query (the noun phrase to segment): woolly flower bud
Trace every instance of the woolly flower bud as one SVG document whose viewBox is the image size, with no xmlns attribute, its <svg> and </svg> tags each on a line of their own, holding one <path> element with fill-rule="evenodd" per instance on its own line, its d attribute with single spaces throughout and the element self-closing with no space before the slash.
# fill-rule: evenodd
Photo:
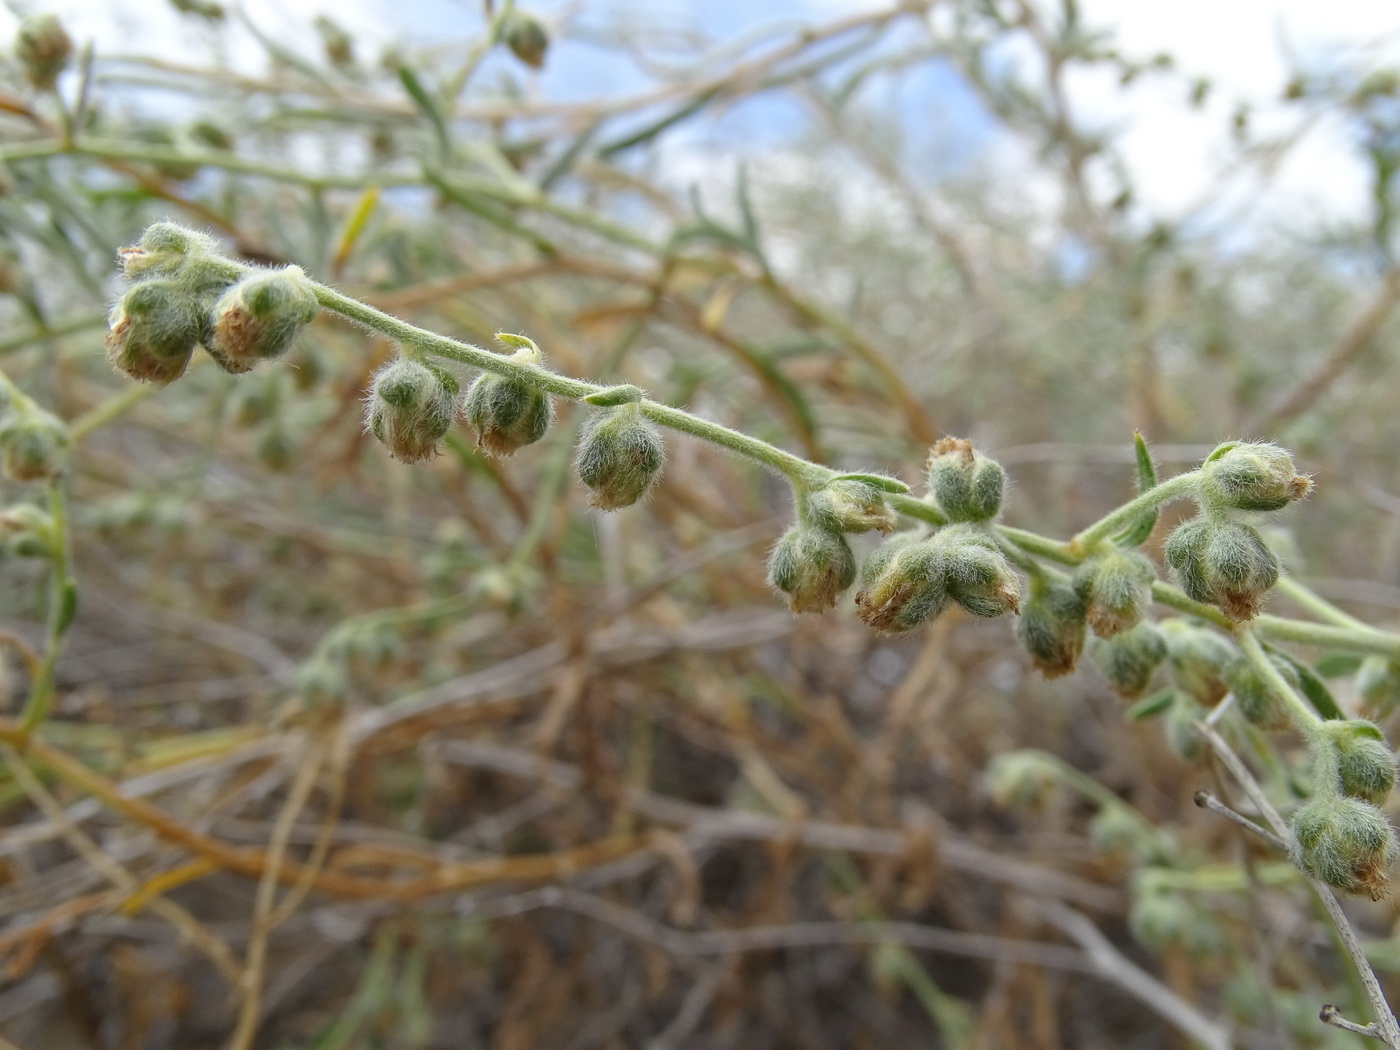
<svg viewBox="0 0 1400 1050">
<path fill-rule="evenodd" d="M 416 361 L 400 358 L 377 372 L 367 403 L 366 426 L 394 457 L 405 463 L 416 462 L 436 455 L 438 442 L 451 427 L 456 415 L 457 383 L 449 374 L 428 367 Z"/>
<path fill-rule="evenodd" d="M 943 548 L 947 590 L 951 598 L 971 614 L 983 617 L 996 617 L 1008 612 L 1019 613 L 1020 584 L 1009 563 L 992 540 L 968 525 L 946 527 L 933 540 Z"/>
<path fill-rule="evenodd" d="M 1214 450 L 1201 466 L 1200 496 L 1205 505 L 1212 508 L 1252 511 L 1271 511 L 1280 509 L 1307 495 L 1313 485 L 1309 477 L 1297 474 L 1289 451 L 1273 444 L 1229 442 Z"/>
<path fill-rule="evenodd" d="M 138 284 L 125 293 L 109 315 L 109 332 L 106 343 L 109 358 L 114 365 L 133 379 L 165 385 L 182 376 L 205 326 L 206 317 L 198 299 L 191 296 L 181 284 L 170 278 L 154 278 Z"/>
<path fill-rule="evenodd" d="M 1111 639 L 1097 641 L 1091 651 L 1091 657 L 1104 674 L 1111 689 L 1124 699 L 1136 699 L 1145 693 L 1157 669 L 1168 656 L 1167 644 L 1160 630 L 1153 622 L 1145 620 L 1136 626 L 1116 635 Z"/>
<path fill-rule="evenodd" d="M 1104 853 L 1125 855 L 1149 859 L 1162 852 L 1163 841 L 1156 831 L 1144 822 L 1129 806 L 1117 804 L 1104 806 L 1090 823 L 1090 838 L 1096 848 Z"/>
<path fill-rule="evenodd" d="M 1369 895 L 1375 901 L 1388 894 L 1388 869 L 1400 852 L 1394 832 L 1384 814 L 1375 806 L 1359 799 L 1324 795 L 1315 797 L 1295 812 L 1290 823 L 1297 842 L 1293 850 L 1295 864 L 1310 876 L 1348 893 Z"/>
<path fill-rule="evenodd" d="M 1085 606 L 1088 622 L 1099 637 L 1110 638 L 1136 625 L 1143 617 L 1151 602 L 1151 586 L 1157 575 L 1151 561 L 1139 552 L 1110 547 L 1102 553 L 1085 561 L 1075 573 L 1073 587 Z"/>
<path fill-rule="evenodd" d="M 236 374 L 247 372 L 263 361 L 280 357 L 290 349 L 301 329 L 315 317 L 319 307 L 312 285 L 299 266 L 288 266 L 281 269 L 250 274 L 231 286 L 213 309 L 213 332 L 208 347 L 212 357 L 225 371 Z"/>
<path fill-rule="evenodd" d="M 591 489 L 590 503 L 600 510 L 613 510 L 632 505 L 645 495 L 659 474 L 665 458 L 665 446 L 658 430 L 641 412 L 636 404 L 627 404 L 604 412 L 590 420 L 582 432 L 576 453 L 575 466 L 580 480 Z"/>
<path fill-rule="evenodd" d="M 533 14 L 516 9 L 506 17 L 500 28 L 501 37 L 513 54 L 522 62 L 537 69 L 542 67 L 550 41 L 549 34 L 542 21 Z"/>
<path fill-rule="evenodd" d="M 974 615 L 990 617 L 1018 610 L 1020 593 L 1018 580 L 994 542 L 969 525 L 954 525 L 942 530 L 929 539 L 917 542 L 893 541 L 876 550 L 866 561 L 862 578 L 863 587 L 856 597 L 862 621 L 879 631 L 906 631 L 938 616 L 952 600 Z"/>
<path fill-rule="evenodd" d="M 37 480 L 56 476 L 65 466 L 70 445 L 70 439 L 67 428 L 62 421 L 50 413 L 28 403 L 6 416 L 0 427 L 0 447 L 3 451 L 3 472 L 12 479 L 20 481 Z"/>
<path fill-rule="evenodd" d="M 1016 632 L 1038 669 L 1048 678 L 1056 678 L 1073 671 L 1084 647 L 1086 636 L 1085 609 L 1073 587 L 1036 577 L 1032 582 L 1030 597 L 1016 625 Z"/>
<path fill-rule="evenodd" d="M 1395 787 L 1397 776 L 1396 755 L 1388 746 L 1380 729 L 1372 723 L 1364 720 L 1326 721 L 1321 728 L 1335 748 L 1338 766 L 1337 771 L 1342 790 L 1346 795 L 1378 805 L 1382 805 Z"/>
<path fill-rule="evenodd" d="M 1169 744 L 1178 757 L 1187 762 L 1194 762 L 1200 758 L 1204 750 L 1203 743 L 1193 724 L 1208 715 L 1208 709 L 1186 692 L 1177 692 L 1163 722 L 1163 727 Z"/>
<path fill-rule="evenodd" d="M 806 511 L 808 518 L 815 527 L 832 533 L 861 533 L 873 530 L 887 533 L 895 529 L 896 521 L 894 513 L 887 505 L 880 490 L 870 483 L 851 479 L 840 479 L 831 482 L 806 497 Z"/>
<path fill-rule="evenodd" d="M 1290 727 L 1292 720 L 1287 702 L 1275 692 L 1248 660 L 1240 658 L 1227 668 L 1224 678 L 1243 716 L 1251 723 L 1265 729 L 1281 730 Z M 1296 670 L 1288 661 L 1271 654 L 1269 658 L 1291 688 L 1298 689 L 1301 683 Z"/>
<path fill-rule="evenodd" d="M 1193 956 L 1205 956 L 1220 950 L 1223 941 L 1220 924 L 1183 894 L 1162 890 L 1148 889 L 1136 892 L 1130 909 L 1129 926 L 1136 937 L 1147 946 L 1159 951 L 1175 947 L 1183 949 Z"/>
<path fill-rule="evenodd" d="M 869 626 L 880 631 L 899 631 L 908 630 L 937 617 L 949 604 L 940 548 L 931 539 L 919 541 L 897 537 L 878 548 L 868 556 L 862 570 L 862 588 L 856 595 L 859 616 Z"/>
<path fill-rule="evenodd" d="M 136 281 L 155 276 L 176 276 L 193 260 L 214 256 L 217 252 L 217 245 L 213 238 L 170 222 L 158 222 L 147 227 L 136 245 L 120 249 L 119 256 L 124 275 L 130 280 Z"/>
<path fill-rule="evenodd" d="M 1062 775 L 1058 762 L 1049 754 L 1035 749 L 1002 753 L 993 757 L 984 774 L 984 783 L 994 802 L 1003 807 L 1043 805 L 1049 801 L 1060 784 Z"/>
<path fill-rule="evenodd" d="M 53 90 L 58 76 L 68 64 L 73 48 L 72 40 L 57 17 L 51 14 L 39 14 L 26 17 L 20 22 L 15 47 L 16 56 L 22 65 L 26 76 L 35 87 L 44 90 Z"/>
<path fill-rule="evenodd" d="M 552 418 L 552 406 L 546 393 L 532 384 L 521 380 L 484 372 L 471 385 L 463 403 L 467 421 L 477 433 L 477 445 L 493 455 L 508 456 L 524 446 L 537 442 L 545 435 Z M 540 365 L 541 353 L 532 343 L 518 349 L 511 359 L 524 363 Z"/>
<path fill-rule="evenodd" d="M 1000 510 L 1005 482 L 1004 472 L 1000 465 L 976 452 L 969 440 L 949 437 L 939 441 L 931 449 L 928 464 L 929 489 L 944 512 L 953 522 L 979 522 L 993 519 Z"/>
<path fill-rule="evenodd" d="M 1249 620 L 1258 614 L 1265 594 L 1279 578 L 1279 563 L 1256 529 L 1247 525 L 1201 516 L 1181 524 L 1166 541 L 1165 554 L 1183 589 L 1192 599 L 1217 605 L 1230 618 L 1237 621 Z"/>
<path fill-rule="evenodd" d="M 7 553 L 22 557 L 48 558 L 54 553 L 55 535 L 53 519 L 48 513 L 30 504 L 20 504 L 0 511 L 0 542 Z"/>
<path fill-rule="evenodd" d="M 1226 668 L 1232 666 L 1239 654 L 1228 641 L 1210 629 L 1199 627 L 1180 619 L 1173 619 L 1161 623 L 1160 628 L 1165 638 L 1174 676 L 1178 685 L 1202 704 L 1212 705 L 1220 700 L 1228 691 L 1224 678 Z"/>
<path fill-rule="evenodd" d="M 769 562 L 769 582 L 776 588 L 788 594 L 790 607 L 795 613 L 823 612 L 833 607 L 839 595 L 852 585 L 856 575 L 856 565 L 851 549 L 842 535 L 824 529 L 796 527 L 783 536 L 773 550 Z"/>
</svg>

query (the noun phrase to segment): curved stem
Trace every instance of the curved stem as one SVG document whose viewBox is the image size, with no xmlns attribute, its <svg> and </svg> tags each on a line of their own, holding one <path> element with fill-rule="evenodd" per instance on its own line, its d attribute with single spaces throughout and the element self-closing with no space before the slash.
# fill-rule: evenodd
<svg viewBox="0 0 1400 1050">
<path fill-rule="evenodd" d="M 1321 618 L 1339 626 L 1369 631 L 1373 630 L 1369 625 L 1343 611 L 1291 576 L 1282 575 L 1276 583 L 1276 589 L 1285 594 L 1295 602 Z"/>
<path fill-rule="evenodd" d="M 1253 621 L 1254 628 L 1261 637 L 1276 641 L 1285 641 L 1400 659 L 1400 637 L 1370 628 L 1363 629 L 1340 627 L 1284 618 L 1265 614 L 1258 617 Z"/>
<path fill-rule="evenodd" d="M 1239 625 L 1235 631 L 1235 638 L 1250 665 L 1273 693 L 1286 704 L 1297 729 L 1311 740 L 1316 737 L 1323 720 L 1311 706 L 1299 696 L 1286 680 L 1261 645 L 1253 628 L 1247 625 Z"/>
<path fill-rule="evenodd" d="M 1113 511 L 1076 535 L 1068 545 L 1071 550 L 1082 555 L 1087 554 L 1106 538 L 1129 524 L 1143 511 L 1155 509 L 1167 503 L 1190 494 L 1194 489 L 1199 477 L 1199 471 L 1192 471 L 1177 476 L 1161 483 Z"/>
</svg>

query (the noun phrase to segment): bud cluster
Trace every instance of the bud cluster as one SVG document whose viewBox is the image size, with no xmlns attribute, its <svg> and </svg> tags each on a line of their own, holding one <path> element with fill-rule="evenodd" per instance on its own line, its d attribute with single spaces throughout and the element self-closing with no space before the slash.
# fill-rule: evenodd
<svg viewBox="0 0 1400 1050">
<path fill-rule="evenodd" d="M 1291 827 L 1295 840 L 1293 862 L 1310 876 L 1348 893 L 1363 894 L 1378 900 L 1388 892 L 1388 869 L 1400 855 L 1400 845 L 1386 816 L 1378 807 L 1366 801 L 1329 792 L 1321 792 L 1293 813 Z"/>
<path fill-rule="evenodd" d="M 657 426 L 644 416 L 635 402 L 604 410 L 590 419 L 583 429 L 576 452 L 575 467 L 579 478 L 590 490 L 590 504 L 601 510 L 619 509 L 636 503 L 646 495 L 659 475 L 665 459 L 665 446 Z"/>
<path fill-rule="evenodd" d="M 0 455 L 5 476 L 18 481 L 32 481 L 56 477 L 66 466 L 71 443 L 66 425 L 51 413 L 41 408 L 19 391 L 12 390 L 0 411 Z"/>
<path fill-rule="evenodd" d="M 862 574 L 862 590 L 855 596 L 861 619 L 870 627 L 884 631 L 906 631 L 935 618 L 954 603 L 975 616 L 992 617 L 1020 610 L 1020 584 L 1010 565 L 993 540 L 970 524 L 957 524 L 942 529 L 928 539 L 896 539 L 880 547 L 867 558 Z"/>
<path fill-rule="evenodd" d="M 136 380 L 166 385 L 183 375 L 197 346 L 203 345 L 221 368 L 233 374 L 243 374 L 262 362 L 283 356 L 319 309 L 313 285 L 298 266 L 251 271 L 221 256 L 212 238 L 170 223 L 153 223 L 136 244 L 119 252 L 124 272 L 133 286 L 120 298 L 109 315 L 108 356 L 115 366 Z"/>
<path fill-rule="evenodd" d="M 55 87 L 58 76 L 68 65 L 73 49 L 73 41 L 56 15 L 46 13 L 27 16 L 20 22 L 15 43 L 15 53 L 29 82 L 40 90 L 51 90 Z"/>
<path fill-rule="evenodd" d="M 993 520 L 1000 511 L 1005 485 L 1005 473 L 1000 464 L 975 451 L 971 442 L 965 439 L 949 437 L 938 441 L 931 449 L 928 462 L 928 489 L 942 511 L 952 522 L 981 522 Z"/>
<path fill-rule="evenodd" d="M 769 584 L 789 595 L 789 606 L 795 613 L 823 612 L 833 607 L 839 597 L 856 579 L 856 562 L 845 534 L 874 531 L 887 532 L 893 530 L 896 521 L 879 488 L 869 482 L 840 477 L 815 490 L 797 495 L 798 523 L 778 541 L 769 559 Z"/>
<path fill-rule="evenodd" d="M 1178 527 L 1167 540 L 1165 555 L 1184 591 L 1194 600 L 1215 605 L 1234 621 L 1248 621 L 1259 613 L 1264 597 L 1280 576 L 1279 560 L 1254 527 L 1237 519 L 1243 513 L 1277 511 L 1306 496 L 1312 487 L 1311 479 L 1297 473 L 1289 452 L 1269 443 L 1228 442 L 1215 449 L 1201 465 L 1196 493 L 1201 513 Z"/>
<path fill-rule="evenodd" d="M 493 455 L 508 456 L 525 446 L 537 442 L 545 435 L 552 419 L 552 407 L 546 392 L 522 380 L 485 372 L 473 382 L 464 400 L 464 411 L 467 421 L 477 433 L 477 445 Z M 536 366 L 541 365 L 542 355 L 533 341 L 523 340 L 513 356 L 513 360 Z"/>
<path fill-rule="evenodd" d="M 377 372 L 372 383 L 366 406 L 366 427 L 389 451 L 391 455 L 405 463 L 417 462 L 437 455 L 437 442 L 448 432 L 456 418 L 458 386 L 455 377 L 446 372 L 406 358 L 399 358 Z"/>
</svg>

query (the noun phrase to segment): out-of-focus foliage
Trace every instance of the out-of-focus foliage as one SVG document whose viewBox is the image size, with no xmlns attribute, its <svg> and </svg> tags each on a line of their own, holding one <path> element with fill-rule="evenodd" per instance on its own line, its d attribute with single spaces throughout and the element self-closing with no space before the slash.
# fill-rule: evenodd
<svg viewBox="0 0 1400 1050">
<path fill-rule="evenodd" d="M 320 21 L 324 53 L 310 58 L 269 40 L 264 74 L 117 55 L 113 44 L 28 20 L 0 86 L 0 367 L 35 403 L 71 422 L 71 569 L 81 594 L 41 738 L 204 840 L 152 833 L 160 817 L 5 751 L 0 878 L 0 1032 L 21 1047 L 274 1047 L 1169 1047 L 1199 1020 L 1246 1047 L 1367 1045 L 1316 1020 L 1323 1001 L 1365 1019 L 1366 1003 L 1288 861 L 1190 802 L 1218 773 L 1189 725 L 1225 693 L 1223 637 L 1126 628 L 1073 673 L 1048 684 L 1019 650 L 1010 625 L 948 615 L 912 636 L 875 636 L 851 610 L 797 620 L 766 585 L 765 561 L 790 512 L 786 487 L 751 465 L 671 434 L 663 478 L 631 509 L 600 515 L 571 473 L 583 406 L 564 404 L 546 436 L 503 461 L 456 427 L 435 460 L 395 462 L 364 428 L 364 398 L 393 347 L 324 312 L 283 361 L 234 377 L 200 357 L 179 382 L 154 392 L 114 374 L 101 352 L 119 248 L 162 217 L 204 229 L 249 263 L 290 265 L 421 327 L 488 346 L 497 331 L 529 333 L 558 373 L 626 384 L 840 470 L 880 470 L 920 485 L 929 446 L 948 433 L 970 435 L 1007 470 L 1005 522 L 1066 536 L 1129 497 L 1139 428 L 1165 464 L 1194 463 L 1227 437 L 1269 438 L 1291 446 L 1319 493 L 1270 543 L 1291 570 L 1365 620 L 1383 625 L 1400 603 L 1400 415 L 1393 411 L 1400 80 L 1392 70 L 1301 71 L 1288 92 L 1299 111 L 1347 121 L 1374 170 L 1374 216 L 1363 229 L 1272 228 L 1241 244 L 1233 230 L 1157 221 L 1139 206 L 1110 134 L 1088 128 L 1065 102 L 1064 78 L 1083 68 L 1194 85 L 1155 56 L 1124 55 L 1072 5 L 912 2 L 740 40 L 670 39 L 614 18 L 545 21 L 506 2 L 476 38 L 389 48 Z M 47 579 L 31 557 L 51 510 L 40 484 L 4 481 L 3 615 L 8 697 L 16 711 L 41 669 Z M 939 157 L 910 84 L 946 77 L 1027 165 Z M 1310 651 L 1293 684 L 1393 728 L 1395 667 Z M 538 93 L 533 71 L 581 40 L 651 78 L 633 93 L 562 101 Z M 1230 736 L 1279 798 L 1307 794 L 1301 746 L 1238 723 Z M 1096 670 L 1125 639 L 1177 674 L 1172 694 L 1133 680 L 1131 711 Z M 1347 904 L 1382 975 L 1400 968 L 1392 903 Z M 1268 172 L 1289 143 L 1257 139 L 1242 121 L 1238 162 Z M 234 16 L 212 3 L 179 3 L 217 36 Z M 1112 978 L 1132 963 L 1154 990 L 1136 999 Z M 1172 509 L 1145 545 L 1158 562 Z"/>
</svg>

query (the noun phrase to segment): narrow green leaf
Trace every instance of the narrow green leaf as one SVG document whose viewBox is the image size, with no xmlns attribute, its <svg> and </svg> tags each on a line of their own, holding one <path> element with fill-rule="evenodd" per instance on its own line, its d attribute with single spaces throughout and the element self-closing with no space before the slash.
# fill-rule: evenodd
<svg viewBox="0 0 1400 1050">
<path fill-rule="evenodd" d="M 1319 676 L 1325 679 L 1341 677 L 1353 674 L 1360 668 L 1363 658 L 1360 654 L 1343 652 L 1334 652 L 1325 654 L 1313 662 L 1314 669 Z"/>
<path fill-rule="evenodd" d="M 76 615 L 78 607 L 78 593 L 75 581 L 70 577 L 64 581 L 59 598 L 60 603 L 56 623 L 57 630 L 60 635 L 67 631 Z"/>
<path fill-rule="evenodd" d="M 400 80 L 410 96 L 428 118 L 432 126 L 442 154 L 448 153 L 448 131 L 441 112 L 415 73 L 407 65 L 400 65 L 398 71 Z"/>
<path fill-rule="evenodd" d="M 1175 699 L 1175 689 L 1168 688 L 1160 691 L 1134 704 L 1125 714 L 1129 721 L 1140 721 L 1162 713 L 1172 705 Z"/>
<path fill-rule="evenodd" d="M 885 492 L 895 494 L 905 494 L 911 491 L 910 486 L 899 480 L 885 475 L 864 473 L 845 473 L 834 476 L 831 480 L 851 480 L 867 483 Z"/>
<path fill-rule="evenodd" d="M 644 400 L 646 396 L 646 391 L 639 387 L 629 384 L 624 384 L 607 388 L 581 398 L 584 402 L 593 405 L 605 407 L 612 407 Z"/>
<path fill-rule="evenodd" d="M 1149 538 L 1158 521 L 1158 513 L 1155 509 L 1144 512 L 1114 538 L 1114 542 L 1123 547 L 1138 547 Z M 1138 478 L 1138 489 L 1140 493 L 1148 491 L 1156 486 L 1158 482 L 1155 465 L 1142 432 L 1135 432 L 1135 454 Z"/>
<path fill-rule="evenodd" d="M 1342 720 L 1346 717 L 1328 688 L 1311 667 L 1287 653 L 1272 646 L 1265 646 L 1265 650 L 1286 661 L 1298 674 L 1301 692 L 1324 719 L 1331 720 Z"/>
</svg>

